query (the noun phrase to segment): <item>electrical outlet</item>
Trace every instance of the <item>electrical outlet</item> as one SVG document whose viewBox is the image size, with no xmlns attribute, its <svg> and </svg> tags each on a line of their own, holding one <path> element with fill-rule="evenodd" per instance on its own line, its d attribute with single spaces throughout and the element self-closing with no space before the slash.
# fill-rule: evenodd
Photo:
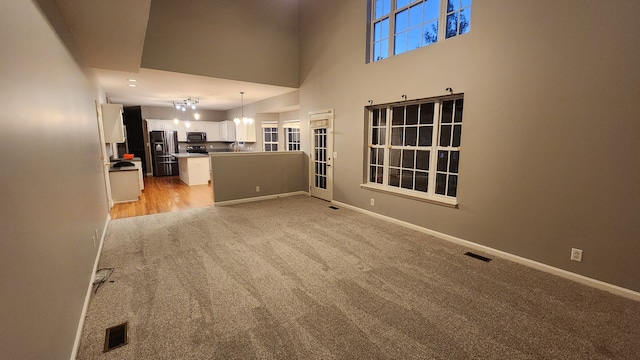
<svg viewBox="0 0 640 360">
<path fill-rule="evenodd" d="M 373 206 L 375 205 L 375 200 L 376 199 L 372 198 L 370 200 L 370 205 Z"/>
<path fill-rule="evenodd" d="M 260 192 L 260 186 L 256 186 L 256 192 Z"/>
<path fill-rule="evenodd" d="M 572 248 L 571 251 L 571 255 L 570 259 L 573 261 L 581 262 L 582 260 L 583 250 L 575 248 Z"/>
</svg>

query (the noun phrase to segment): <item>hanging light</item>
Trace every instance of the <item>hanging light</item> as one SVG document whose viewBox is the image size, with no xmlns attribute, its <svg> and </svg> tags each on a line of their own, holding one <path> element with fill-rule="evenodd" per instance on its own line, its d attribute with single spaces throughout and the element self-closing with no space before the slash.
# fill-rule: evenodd
<svg viewBox="0 0 640 360">
<path fill-rule="evenodd" d="M 247 117 L 244 116 L 244 111 L 243 100 L 244 92 L 240 92 L 241 96 L 241 116 L 239 119 L 238 117 L 234 118 L 234 122 L 237 124 L 240 124 L 241 122 L 246 125 L 248 124 L 252 124 L 254 119 Z"/>
<path fill-rule="evenodd" d="M 174 101 L 173 104 L 176 110 L 181 110 L 179 111 L 185 112 L 189 108 L 194 112 L 194 116 L 193 114 L 195 120 L 199 120 L 201 115 L 196 112 L 197 106 L 199 104 L 199 100 L 188 97 L 187 99 Z"/>
</svg>

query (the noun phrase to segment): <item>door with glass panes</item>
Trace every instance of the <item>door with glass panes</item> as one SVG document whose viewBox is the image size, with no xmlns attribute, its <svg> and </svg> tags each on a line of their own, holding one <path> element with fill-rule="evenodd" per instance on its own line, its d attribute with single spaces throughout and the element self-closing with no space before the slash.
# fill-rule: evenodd
<svg viewBox="0 0 640 360">
<path fill-rule="evenodd" d="M 322 112 L 310 113 L 310 134 L 311 140 L 310 173 L 310 195 L 324 200 L 331 201 L 332 197 L 333 161 L 332 162 L 333 148 L 332 126 L 333 114 L 332 110 L 328 110 Z"/>
</svg>

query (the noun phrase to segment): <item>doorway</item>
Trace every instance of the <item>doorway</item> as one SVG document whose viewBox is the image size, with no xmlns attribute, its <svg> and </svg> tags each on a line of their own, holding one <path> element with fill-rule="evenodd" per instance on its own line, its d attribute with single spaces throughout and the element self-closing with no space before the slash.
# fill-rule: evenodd
<svg viewBox="0 0 640 360">
<path fill-rule="evenodd" d="M 310 195 L 331 202 L 333 193 L 333 114 L 333 109 L 315 112 L 309 112 L 310 124 L 311 154 L 310 171 Z"/>
</svg>

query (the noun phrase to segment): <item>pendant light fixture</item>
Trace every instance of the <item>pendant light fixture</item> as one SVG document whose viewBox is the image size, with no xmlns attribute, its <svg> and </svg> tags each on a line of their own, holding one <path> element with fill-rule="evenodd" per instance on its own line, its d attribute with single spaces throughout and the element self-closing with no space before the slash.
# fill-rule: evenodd
<svg viewBox="0 0 640 360">
<path fill-rule="evenodd" d="M 197 106 L 199 104 L 199 100 L 188 97 L 187 99 L 183 100 L 174 101 L 173 104 L 176 110 L 176 112 L 179 110 L 183 112 L 186 112 L 187 108 L 189 108 L 193 111 L 193 115 L 195 120 L 199 120 L 200 118 L 200 114 L 196 112 Z"/>
<path fill-rule="evenodd" d="M 243 100 L 244 92 L 240 92 L 241 96 L 241 115 L 240 119 L 239 117 L 234 118 L 234 120 L 235 124 L 239 125 L 241 122 L 245 125 L 251 124 L 253 123 L 253 119 L 244 116 L 244 109 Z"/>
</svg>

